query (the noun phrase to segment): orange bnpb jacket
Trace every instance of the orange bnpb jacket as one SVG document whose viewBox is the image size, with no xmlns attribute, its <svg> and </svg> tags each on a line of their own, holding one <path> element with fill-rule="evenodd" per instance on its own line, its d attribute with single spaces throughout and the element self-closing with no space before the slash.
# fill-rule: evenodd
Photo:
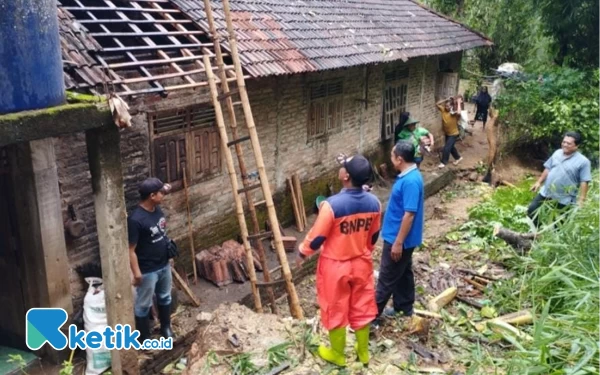
<svg viewBox="0 0 600 375">
<path fill-rule="evenodd" d="M 340 193 L 329 198 L 322 203 L 315 223 L 299 247 L 299 251 L 306 256 L 310 256 L 320 249 L 320 256 L 336 260 L 349 260 L 372 252 L 379 235 L 381 224 L 381 205 L 378 199 L 372 194 L 358 189 L 343 189 Z"/>
</svg>

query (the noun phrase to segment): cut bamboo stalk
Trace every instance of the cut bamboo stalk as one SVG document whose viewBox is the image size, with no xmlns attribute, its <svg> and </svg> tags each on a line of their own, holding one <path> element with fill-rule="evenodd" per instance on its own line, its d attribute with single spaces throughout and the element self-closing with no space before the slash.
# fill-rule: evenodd
<svg viewBox="0 0 600 375">
<path fill-rule="evenodd" d="M 236 37 L 231 16 L 229 1 L 223 0 L 223 11 L 227 25 L 229 48 L 234 66 L 243 111 L 254 154 L 259 177 L 262 182 L 263 195 L 266 201 L 267 212 L 272 228 L 276 250 L 282 269 L 282 273 L 286 281 L 286 289 L 289 297 L 288 299 L 291 315 L 297 319 L 303 319 L 303 314 L 293 281 L 285 250 L 283 245 L 282 236 L 279 227 L 279 223 L 273 200 L 268 178 L 252 112 L 249 101 L 238 51 Z M 206 55 L 204 60 L 209 61 Z M 207 67 L 207 72 L 212 72 Z"/>
<path fill-rule="evenodd" d="M 190 299 L 195 307 L 199 307 L 200 306 L 200 302 L 193 292 L 190 290 L 188 286 L 172 265 L 171 267 L 172 275 L 174 276 L 174 280 L 177 285 Z"/>
<path fill-rule="evenodd" d="M 487 322 L 488 327 L 493 331 L 501 334 L 504 333 L 509 333 L 516 337 L 516 338 L 521 339 L 527 341 L 533 341 L 533 338 L 529 335 L 507 323 L 501 320 L 495 319 Z"/>
<path fill-rule="evenodd" d="M 194 275 L 193 283 L 197 285 L 197 271 L 195 257 L 195 250 L 194 246 L 193 233 L 190 208 L 188 188 L 186 172 L 184 167 L 183 174 L 183 179 L 187 211 L 188 226 L 188 230 L 190 245 L 191 259 L 193 267 L 193 277 Z"/>
<path fill-rule="evenodd" d="M 455 297 L 460 301 L 476 308 L 480 309 L 484 306 L 482 304 L 476 301 L 472 300 L 468 298 L 462 297 L 458 295 Z"/>
<path fill-rule="evenodd" d="M 515 325 L 520 325 L 529 324 L 533 323 L 533 316 L 530 311 L 526 310 L 522 310 L 517 312 L 508 314 L 495 318 L 495 320 L 501 320 L 507 323 Z"/>
<path fill-rule="evenodd" d="M 224 63 L 223 56 L 220 44 L 220 39 L 215 26 L 210 0 L 204 0 L 205 10 L 210 33 L 213 37 L 215 53 L 218 67 L 218 73 L 220 78 L 222 90 L 224 94 L 230 93 L 230 90 L 227 77 L 227 69 Z M 246 191 L 245 196 L 252 223 L 253 234 L 257 234 L 261 231 L 257 216 L 256 209 L 260 202 L 254 203 L 251 191 Z M 226 95 L 226 102 L 229 118 L 229 123 L 233 139 L 239 139 L 238 132 L 237 119 L 235 113 L 235 109 L 231 95 Z M 248 187 L 250 183 L 247 177 L 247 170 L 243 153 L 243 149 L 241 143 L 236 143 L 235 148 L 243 186 Z M 271 281 L 271 274 L 268 268 L 263 242 L 259 239 L 256 243 L 256 248 L 263 271 L 263 280 L 267 283 Z M 272 313 L 277 313 L 277 309 L 274 291 L 269 286 L 267 293 L 270 303 Z"/>
<path fill-rule="evenodd" d="M 462 279 L 466 282 L 471 285 L 478 290 L 479 290 L 483 292 L 485 289 L 486 288 L 482 285 L 466 277 L 462 277 Z"/>
<path fill-rule="evenodd" d="M 260 313 L 263 313 L 262 303 L 259 290 L 258 290 L 252 250 L 248 240 L 248 231 L 244 214 L 243 207 L 240 196 L 237 192 L 239 188 L 231 151 L 226 145 L 228 138 L 220 102 L 217 97 L 217 89 L 214 75 L 208 55 L 204 55 L 203 59 L 206 70 L 207 78 L 210 88 L 211 97 L 215 111 L 216 118 L 221 140 L 223 153 L 225 157 L 226 162 L 236 208 L 236 213 L 246 254 L 246 258 L 252 293 L 254 300 L 255 310 Z"/>
<path fill-rule="evenodd" d="M 298 204 L 294 186 L 293 182 L 291 178 L 287 178 L 287 182 L 290 188 L 290 193 L 294 215 L 295 217 L 297 230 L 300 232 L 304 232 L 304 227 L 302 224 L 302 219 L 300 215 L 299 204 Z"/>
<path fill-rule="evenodd" d="M 453 300 L 457 295 L 458 289 L 455 287 L 450 287 L 440 294 L 431 300 L 428 304 L 428 310 L 432 312 L 439 312 L 442 308 Z"/>
<path fill-rule="evenodd" d="M 459 268 L 455 268 L 459 271 L 462 272 L 475 276 L 477 276 L 488 279 L 492 281 L 498 281 L 501 279 L 491 276 L 485 275 L 476 271 L 470 269 L 464 268 Z"/>
<path fill-rule="evenodd" d="M 473 280 L 479 283 L 484 286 L 488 286 L 486 285 L 490 283 L 490 280 L 483 278 L 479 276 L 473 276 Z"/>
<path fill-rule="evenodd" d="M 490 321 L 502 321 L 509 324 L 516 325 L 522 325 L 529 324 L 533 323 L 533 316 L 530 311 L 526 310 L 522 310 L 517 312 L 508 314 L 492 319 L 481 322 L 476 325 L 476 329 L 481 332 L 485 328 L 485 324 L 486 324 Z"/>
<path fill-rule="evenodd" d="M 414 314 L 421 316 L 437 319 L 442 319 L 442 317 L 440 314 L 428 311 L 416 309 L 413 310 Z"/>
</svg>

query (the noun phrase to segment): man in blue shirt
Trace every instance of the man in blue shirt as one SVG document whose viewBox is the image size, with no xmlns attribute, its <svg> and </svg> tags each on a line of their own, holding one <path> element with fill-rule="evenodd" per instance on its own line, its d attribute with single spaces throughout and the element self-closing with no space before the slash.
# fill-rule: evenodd
<svg viewBox="0 0 600 375">
<path fill-rule="evenodd" d="M 422 244 L 424 221 L 424 186 L 421 174 L 417 168 L 414 159 L 414 146 L 411 142 L 401 141 L 394 146 L 391 155 L 391 160 L 396 170 L 400 172 L 394 183 L 383 222 L 382 237 L 384 241 L 378 284 L 376 290 L 376 301 L 378 308 L 378 317 L 382 314 L 390 316 L 400 313 L 410 317 L 413 313 L 413 306 L 415 298 L 415 290 L 414 277 L 412 269 L 412 254 L 415 248 Z M 391 296 L 393 296 L 393 309 L 385 307 Z"/>
<path fill-rule="evenodd" d="M 539 192 L 528 208 L 527 214 L 534 222 L 536 226 L 539 226 L 539 221 L 537 213 L 544 201 L 554 201 L 559 210 L 572 205 L 577 201 L 580 203 L 584 201 L 587 195 L 589 182 L 591 181 L 591 162 L 577 150 L 582 140 L 580 134 L 576 132 L 567 132 L 565 135 L 561 144 L 561 149 L 557 150 L 544 164 L 544 171 L 540 177 L 530 190 Z"/>
</svg>

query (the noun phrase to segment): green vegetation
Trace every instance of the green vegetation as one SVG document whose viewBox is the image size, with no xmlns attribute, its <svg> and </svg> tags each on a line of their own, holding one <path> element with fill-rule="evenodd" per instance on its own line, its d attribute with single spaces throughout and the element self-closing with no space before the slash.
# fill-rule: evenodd
<svg viewBox="0 0 600 375">
<path fill-rule="evenodd" d="M 28 375 L 28 373 L 24 370 L 27 365 L 26 361 L 25 360 L 21 355 L 17 354 L 8 354 L 9 359 L 6 361 L 9 363 L 15 363 L 23 375 Z"/>
<path fill-rule="evenodd" d="M 533 194 L 527 190 L 533 181 L 526 181 L 514 189 L 501 187 L 490 197 L 473 208 L 470 213 L 470 221 L 461 228 L 464 237 L 474 241 L 483 242 L 491 260 L 499 261 L 514 275 L 508 279 L 493 285 L 487 303 L 501 314 L 510 313 L 525 309 L 530 309 L 536 318 L 532 327 L 519 327 L 534 339 L 530 342 L 505 333 L 501 337 L 512 344 L 508 351 L 500 351 L 497 347 L 472 344 L 464 360 L 471 374 L 489 373 L 492 369 L 509 374 L 598 374 L 599 360 L 599 277 L 599 252 L 598 173 L 596 172 L 585 204 L 562 214 L 547 206 L 546 214 L 550 216 L 551 226 L 541 228 L 541 234 L 526 255 L 518 255 L 515 250 L 491 235 L 493 227 L 498 224 L 517 231 L 528 231 L 524 212 Z M 565 215 L 559 225 L 556 221 L 558 215 Z"/>
<path fill-rule="evenodd" d="M 472 80 L 465 93 L 468 99 L 477 92 L 484 76 L 489 76 L 491 70 L 506 62 L 520 63 L 525 69 L 525 78 L 519 81 L 504 80 L 505 87 L 496 103 L 500 113 L 499 123 L 508 126 L 509 146 L 520 147 L 542 146 L 540 150 L 547 154 L 559 146 L 564 132 L 568 130 L 580 131 L 585 143 L 582 152 L 597 165 L 599 142 L 598 132 L 599 41 L 598 37 L 599 13 L 597 0 L 577 0 L 567 1 L 545 0 L 425 0 L 426 4 L 443 13 L 488 36 L 494 43 L 493 47 L 468 51 L 463 62 L 463 73 Z"/>
<path fill-rule="evenodd" d="M 580 71 L 568 68 L 556 68 L 543 73 L 543 82 L 533 80 L 522 82 L 508 80 L 505 84 L 505 90 L 497 100 L 497 104 L 503 124 L 511 130 L 509 142 L 515 147 L 521 146 L 526 144 L 539 143 L 549 151 L 558 146 L 564 133 L 569 130 L 576 130 L 582 134 L 584 142 L 580 149 L 587 157 L 594 161 L 598 160 L 599 138 L 599 111 L 598 96 L 599 70 L 587 71 Z"/>
<path fill-rule="evenodd" d="M 467 61 L 468 69 L 478 69 L 484 73 L 504 62 L 516 62 L 531 68 L 543 66 L 556 65 L 581 69 L 598 67 L 599 42 L 598 35 L 598 4 L 596 0 L 575 0 L 567 1 L 545 0 L 424 0 L 425 4 L 451 17 L 484 34 L 494 42 L 493 48 L 481 48 L 471 52 L 474 58 Z"/>
</svg>

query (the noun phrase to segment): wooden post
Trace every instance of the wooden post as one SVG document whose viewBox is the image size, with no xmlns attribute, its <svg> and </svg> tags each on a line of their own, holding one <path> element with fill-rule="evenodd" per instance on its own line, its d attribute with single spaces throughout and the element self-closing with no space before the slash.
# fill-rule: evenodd
<svg viewBox="0 0 600 375">
<path fill-rule="evenodd" d="M 226 20 L 229 37 L 228 41 L 231 52 L 231 57 L 234 65 L 238 88 L 242 104 L 243 111 L 247 126 L 260 179 L 263 183 L 261 184 L 268 214 L 272 229 L 276 251 L 281 265 L 284 278 L 286 281 L 286 287 L 291 315 L 297 319 L 303 319 L 303 314 L 292 278 L 291 273 L 283 243 L 278 220 L 266 171 L 259 140 L 255 125 L 245 84 L 244 77 L 238 52 L 235 34 L 231 17 L 229 1 L 223 0 L 223 10 Z M 207 66 L 207 74 L 209 70 Z"/>
<path fill-rule="evenodd" d="M 122 169 L 120 155 L 120 136 L 118 128 L 114 125 L 86 131 L 86 141 L 92 180 L 98 237 L 105 290 L 107 321 L 109 326 L 114 327 L 118 324 L 128 324 L 134 328 L 133 298 L 127 236 L 127 217 L 124 196 Z M 112 358 L 112 373 L 116 375 L 127 374 L 132 375 L 139 374 L 139 366 L 135 350 L 123 351 L 112 350 L 111 354 Z"/>
<path fill-rule="evenodd" d="M 10 159 L 17 220 L 22 251 L 18 255 L 22 264 L 24 297 L 27 308 L 40 307 L 54 307 L 63 308 L 70 315 L 73 310 L 70 289 L 69 270 L 56 162 L 52 137 L 20 144 L 10 148 Z M 63 354 L 46 347 L 43 352 L 54 362 L 61 362 Z M 68 329 L 66 324 L 62 329 Z"/>
</svg>

